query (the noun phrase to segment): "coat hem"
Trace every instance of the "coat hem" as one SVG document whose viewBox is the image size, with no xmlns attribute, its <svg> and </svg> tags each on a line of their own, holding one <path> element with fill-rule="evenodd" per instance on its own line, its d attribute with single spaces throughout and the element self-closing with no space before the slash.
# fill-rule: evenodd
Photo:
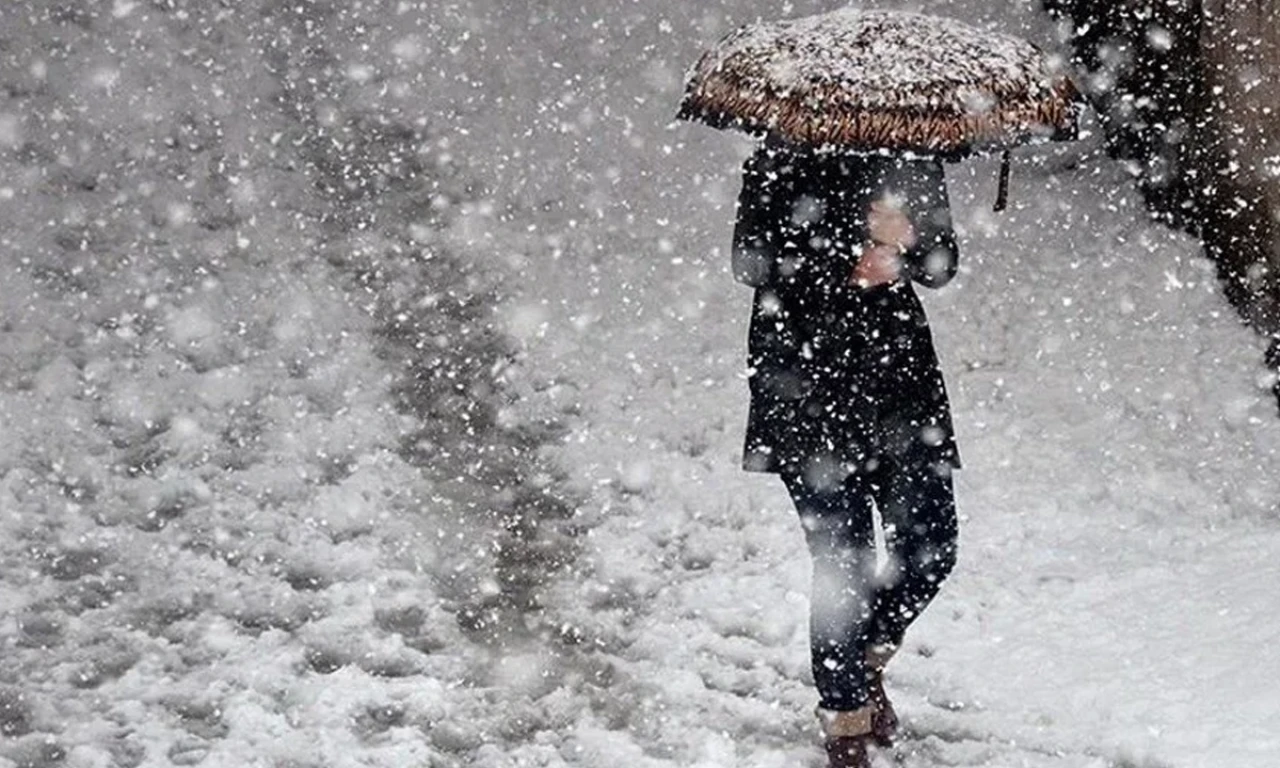
<svg viewBox="0 0 1280 768">
<path fill-rule="evenodd" d="M 740 463 L 741 471 L 757 474 L 766 474 L 781 475 L 786 474 L 792 469 L 782 462 L 771 457 L 761 459 L 759 454 L 744 456 Z M 889 455 L 890 460 L 900 465 L 940 465 L 947 466 L 950 472 L 964 469 L 963 463 L 957 453 L 925 460 L 917 459 L 909 459 L 904 456 L 897 456 Z M 793 465 L 799 462 L 786 462 L 787 465 Z"/>
</svg>

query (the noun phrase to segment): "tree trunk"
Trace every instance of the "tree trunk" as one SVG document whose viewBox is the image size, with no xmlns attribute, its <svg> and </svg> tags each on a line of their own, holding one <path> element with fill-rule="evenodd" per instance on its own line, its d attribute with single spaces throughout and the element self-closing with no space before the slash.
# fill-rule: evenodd
<svg viewBox="0 0 1280 768">
<path fill-rule="evenodd" d="M 1247 323 L 1273 340 L 1266 360 L 1274 375 L 1280 365 L 1280 77 L 1280 0 L 1168 0 L 1154 3 L 1135 0 L 1042 0 L 1049 13 L 1071 22 L 1076 63 L 1088 73 L 1085 88 L 1101 116 L 1110 153 L 1135 162 L 1148 206 L 1163 220 L 1200 236 L 1209 258 L 1216 263 L 1226 296 Z M 1280 406 L 1280 385 L 1274 387 Z"/>
<path fill-rule="evenodd" d="M 1199 124 L 1195 142 L 1204 148 L 1203 168 L 1208 197 L 1203 224 L 1203 238 L 1209 255 L 1218 265 L 1230 298 L 1254 327 L 1267 335 L 1280 336 L 1280 79 L 1280 0 L 1204 0 L 1200 33 L 1201 69 L 1208 96 L 1204 118 Z"/>
</svg>

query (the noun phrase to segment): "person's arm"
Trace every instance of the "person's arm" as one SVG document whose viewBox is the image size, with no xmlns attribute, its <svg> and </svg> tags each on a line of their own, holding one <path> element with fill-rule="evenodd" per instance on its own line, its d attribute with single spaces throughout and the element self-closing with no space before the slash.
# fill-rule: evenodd
<svg viewBox="0 0 1280 768">
<path fill-rule="evenodd" d="M 743 167 L 743 182 L 737 205 L 737 216 L 733 235 L 731 263 L 734 280 L 749 286 L 757 287 L 769 284 L 774 278 L 782 233 L 776 214 L 775 196 L 778 179 L 762 149 L 748 158 Z"/>
<path fill-rule="evenodd" d="M 949 201 L 941 163 L 918 164 L 907 174 L 897 194 L 902 196 L 906 214 L 911 222 L 916 239 L 902 254 L 903 261 L 902 270 L 903 276 L 930 288 L 938 288 L 949 282 L 957 273 L 959 253 L 950 213 Z"/>
<path fill-rule="evenodd" d="M 950 281 L 957 271 L 958 251 L 952 226 L 943 170 L 940 163 L 907 163 L 894 168 L 886 178 L 883 192 L 871 205 L 867 215 L 868 237 L 849 280 L 865 288 L 912 279 L 927 287 L 938 288 Z"/>
</svg>

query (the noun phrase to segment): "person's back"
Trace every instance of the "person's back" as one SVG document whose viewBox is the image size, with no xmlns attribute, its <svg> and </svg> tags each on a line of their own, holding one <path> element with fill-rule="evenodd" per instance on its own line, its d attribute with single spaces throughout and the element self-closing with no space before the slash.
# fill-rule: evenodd
<svg viewBox="0 0 1280 768">
<path fill-rule="evenodd" d="M 820 697 L 819 710 L 832 766 L 865 766 L 867 739 L 888 744 L 898 724 L 880 675 L 911 622 L 928 605 L 955 563 L 957 531 L 951 471 L 959 466 L 946 393 L 924 311 L 910 283 L 939 287 L 956 274 L 957 252 L 940 162 L 891 156 L 843 154 L 798 150 L 769 142 L 746 162 L 732 253 L 734 278 L 756 289 L 748 341 L 751 400 L 743 461 L 744 469 L 779 473 L 798 511 L 814 566 L 810 635 L 813 674 Z M 885 522 L 885 540 L 898 568 L 881 579 L 875 572 L 872 502 Z"/>
<path fill-rule="evenodd" d="M 753 286 L 784 284 L 796 259 L 807 256 L 812 266 L 820 265 L 833 273 L 821 286 L 842 291 L 860 250 L 871 241 L 868 229 L 873 203 L 880 201 L 899 208 L 916 230 L 916 243 L 904 252 L 905 277 L 936 288 L 950 280 L 956 269 L 956 248 L 941 162 L 928 158 L 917 159 L 894 155 L 825 152 L 775 143 L 764 143 L 744 164 L 744 180 L 734 237 L 732 261 L 735 280 Z"/>
<path fill-rule="evenodd" d="M 757 288 L 749 340 L 753 403 L 744 461 L 748 470 L 803 471 L 814 463 L 856 465 L 888 449 L 899 460 L 959 466 L 945 393 L 924 311 L 910 284 L 914 281 L 933 288 L 947 283 L 956 272 L 958 256 L 941 164 L 935 160 L 795 149 L 774 143 L 762 146 L 746 163 L 732 257 L 735 279 Z M 876 242 L 872 229 L 884 220 L 910 231 L 910 245 Z M 860 279 L 859 270 L 873 257 L 883 260 L 874 280 Z M 857 393 L 875 401 L 858 403 Z M 929 426 L 927 441 L 920 431 Z"/>
</svg>

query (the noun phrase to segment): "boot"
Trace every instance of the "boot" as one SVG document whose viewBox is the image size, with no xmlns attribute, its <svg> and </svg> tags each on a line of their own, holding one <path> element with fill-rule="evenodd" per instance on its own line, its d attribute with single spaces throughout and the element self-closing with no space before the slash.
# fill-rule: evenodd
<svg viewBox="0 0 1280 768">
<path fill-rule="evenodd" d="M 825 738 L 824 744 L 830 768 L 872 768 L 867 752 L 868 743 L 871 738 L 872 720 L 875 709 L 869 705 L 856 710 L 848 711 L 835 711 L 818 709 L 817 713 Z"/>
<path fill-rule="evenodd" d="M 899 720 L 883 686 L 883 675 L 877 672 L 869 682 L 870 704 L 874 707 L 871 736 L 876 745 L 885 748 L 891 747 L 899 726 Z"/>
<path fill-rule="evenodd" d="M 896 649 L 890 646 L 873 646 L 867 651 L 866 660 L 870 703 L 874 709 L 871 726 L 871 736 L 876 745 L 886 748 L 891 747 L 899 725 L 899 720 L 884 688 L 883 679 L 884 669 Z"/>
<path fill-rule="evenodd" d="M 860 737 L 842 737 L 828 738 L 825 742 L 825 749 L 827 754 L 829 768 L 872 768 L 867 752 L 868 736 Z"/>
</svg>

